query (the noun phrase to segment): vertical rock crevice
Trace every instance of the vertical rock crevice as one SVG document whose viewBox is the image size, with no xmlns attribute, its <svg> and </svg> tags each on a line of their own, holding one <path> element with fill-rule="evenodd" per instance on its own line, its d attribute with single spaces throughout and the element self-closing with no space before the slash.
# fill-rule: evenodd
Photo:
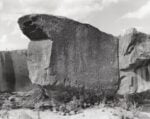
<svg viewBox="0 0 150 119">
<path fill-rule="evenodd" d="M 1 62 L 2 70 L 2 80 L 1 78 L 2 82 L 1 85 L 2 89 L 0 90 L 5 91 L 11 91 L 15 90 L 15 81 L 16 83 L 14 69 L 12 58 L 10 52 L 6 52 L 4 53 L 0 53 Z"/>
<path fill-rule="evenodd" d="M 31 81 L 29 80 L 27 66 L 26 54 L 26 50 L 20 50 L 16 51 L 18 50 L 14 51 L 1 51 L 0 54 L 0 92 L 9 92 L 20 91 L 24 91 L 28 89 L 31 85 Z"/>
</svg>

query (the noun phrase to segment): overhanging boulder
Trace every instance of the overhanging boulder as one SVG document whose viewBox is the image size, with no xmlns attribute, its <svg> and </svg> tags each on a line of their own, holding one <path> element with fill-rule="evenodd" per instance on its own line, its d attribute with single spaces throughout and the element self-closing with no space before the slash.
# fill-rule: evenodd
<svg viewBox="0 0 150 119">
<path fill-rule="evenodd" d="M 77 22 L 66 18 L 49 15 L 41 14 L 36 14 L 32 15 L 28 15 L 21 17 L 18 21 L 20 27 L 22 31 L 31 41 L 29 44 L 28 55 L 28 65 L 30 76 L 32 83 L 43 85 L 57 86 L 61 86 L 65 87 L 67 86 L 79 88 L 80 87 L 82 88 L 105 93 L 107 95 L 113 95 L 117 91 L 118 87 L 118 82 L 119 77 L 118 70 L 118 39 L 112 35 L 104 33 L 90 25 Z M 34 60 L 32 64 L 32 60 Z M 45 83 L 43 83 L 45 79 Z"/>
</svg>

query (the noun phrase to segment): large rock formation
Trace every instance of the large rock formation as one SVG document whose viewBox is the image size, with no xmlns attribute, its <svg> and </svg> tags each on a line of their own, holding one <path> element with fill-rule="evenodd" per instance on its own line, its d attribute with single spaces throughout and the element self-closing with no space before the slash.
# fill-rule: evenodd
<svg viewBox="0 0 150 119">
<path fill-rule="evenodd" d="M 124 35 L 120 36 L 119 45 L 120 45 L 119 50 L 120 71 L 121 82 L 119 91 L 117 92 L 120 94 L 125 94 L 138 93 L 146 91 L 150 89 L 150 35 L 148 35 L 144 33 L 139 32 L 135 29 L 131 29 L 130 32 L 125 33 Z"/>
<path fill-rule="evenodd" d="M 20 91 L 24 90 L 28 87 L 29 87 L 31 83 L 28 76 L 27 61 L 26 63 L 27 57 L 27 51 L 25 50 L 21 50 L 19 51 L 1 51 L 0 54 L 0 90 L 1 92 L 8 91 Z"/>
<path fill-rule="evenodd" d="M 83 24 L 66 18 L 53 16 L 49 15 L 39 14 L 33 15 L 27 15 L 20 18 L 18 22 L 22 31 L 31 41 L 29 44 L 28 55 L 28 66 L 29 70 L 30 78 L 33 83 L 41 85 L 60 86 L 82 87 L 86 89 L 99 90 L 97 91 L 102 92 L 108 95 L 113 95 L 116 91 L 118 87 L 118 57 L 117 59 L 118 51 L 118 42 L 117 38 L 109 34 L 102 32 L 88 24 Z"/>
</svg>

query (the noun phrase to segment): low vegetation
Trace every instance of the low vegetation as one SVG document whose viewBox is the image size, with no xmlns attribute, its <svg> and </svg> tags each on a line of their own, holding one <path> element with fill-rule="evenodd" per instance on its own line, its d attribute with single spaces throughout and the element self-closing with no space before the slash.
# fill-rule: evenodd
<svg viewBox="0 0 150 119">
<path fill-rule="evenodd" d="M 28 93 L 5 93 L 1 94 L 0 105 L 1 105 L 0 108 L 1 110 L 6 109 L 6 110 L 20 108 L 28 108 L 32 109 L 43 110 L 48 109 L 52 111 L 60 111 L 64 113 L 64 115 L 67 114 L 71 113 L 75 114 L 79 112 L 81 110 L 89 107 L 98 106 L 102 108 L 105 107 L 120 107 L 125 110 L 134 112 L 135 113 L 139 110 L 141 110 L 141 107 L 139 107 L 138 102 L 133 101 L 132 97 L 126 95 L 122 97 L 117 96 L 112 98 L 103 97 L 99 98 L 98 95 L 93 95 L 93 93 L 91 92 L 84 94 L 73 96 L 72 95 L 72 99 L 68 94 L 68 96 L 67 98 L 67 94 L 62 94 L 59 98 L 59 100 L 53 99 L 55 98 L 50 98 L 43 89 L 40 88 L 29 91 Z"/>
</svg>

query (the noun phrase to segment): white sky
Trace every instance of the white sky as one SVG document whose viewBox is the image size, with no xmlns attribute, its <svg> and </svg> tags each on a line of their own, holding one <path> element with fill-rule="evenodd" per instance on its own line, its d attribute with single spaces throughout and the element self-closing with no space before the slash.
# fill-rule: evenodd
<svg viewBox="0 0 150 119">
<path fill-rule="evenodd" d="M 18 18 L 26 14 L 35 13 L 43 13 L 56 15 L 65 16 L 79 21 L 82 22 L 88 23 L 96 27 L 105 32 L 110 33 L 114 35 L 118 35 L 125 29 L 132 28 L 130 27 L 135 27 L 141 31 L 148 33 L 150 33 L 150 0 L 0 0 L 0 50 L 7 50 L 22 49 L 27 48 L 27 47 L 29 40 L 27 37 L 22 34 L 18 26 L 17 21 Z"/>
</svg>

